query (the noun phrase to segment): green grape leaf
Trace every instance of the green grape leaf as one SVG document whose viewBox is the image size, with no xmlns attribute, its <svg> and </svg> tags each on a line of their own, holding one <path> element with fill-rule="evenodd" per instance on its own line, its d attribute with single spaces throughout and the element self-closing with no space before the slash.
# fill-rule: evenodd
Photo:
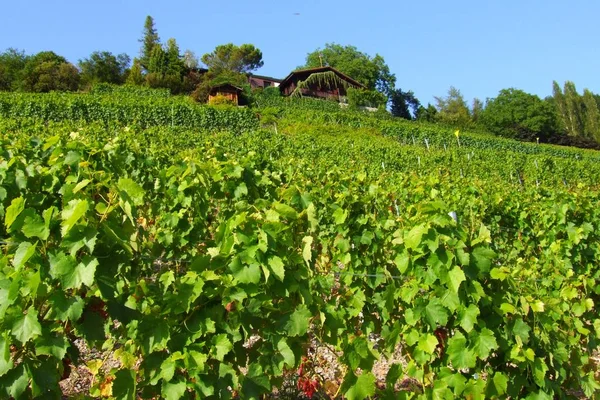
<svg viewBox="0 0 600 400">
<path fill-rule="evenodd" d="M 9 371 L 14 368 L 14 364 L 11 359 L 10 346 L 10 342 L 8 336 L 8 332 L 4 332 L 4 334 L 0 335 L 0 378 L 4 375 Z"/>
<path fill-rule="evenodd" d="M 459 313 L 459 323 L 462 328 L 468 333 L 472 331 L 474 326 L 477 322 L 477 318 L 480 313 L 479 309 L 475 304 L 471 304 L 466 308 L 462 309 Z"/>
<path fill-rule="evenodd" d="M 227 336 L 227 334 L 219 334 L 214 337 L 212 341 L 213 346 L 212 353 L 213 357 L 219 361 L 223 361 L 225 355 L 229 353 L 233 349 L 233 345 Z"/>
<path fill-rule="evenodd" d="M 61 252 L 54 255 L 50 255 L 50 272 L 52 277 L 60 280 L 64 289 L 78 289 L 83 285 L 91 287 L 94 281 L 95 270 L 98 265 L 97 259 L 90 256 L 84 256 L 81 262 L 78 265 L 72 257 Z"/>
<path fill-rule="evenodd" d="M 112 394 L 116 400 L 136 400 L 136 372 L 132 369 L 120 369 L 115 373 L 115 377 L 112 388 Z"/>
<path fill-rule="evenodd" d="M 229 268 L 233 274 L 234 277 L 241 283 L 252 283 L 256 284 L 260 282 L 261 276 L 261 268 L 257 263 L 253 263 L 249 265 L 244 265 L 238 256 L 236 256 L 229 265 Z"/>
<path fill-rule="evenodd" d="M 403 368 L 402 364 L 397 363 L 393 363 L 395 364 L 392 364 L 388 371 L 386 375 L 386 383 L 387 387 L 394 387 L 397 382 L 404 376 Z"/>
<path fill-rule="evenodd" d="M 32 306 L 31 306 L 24 315 L 19 316 L 14 322 L 12 328 L 12 333 L 15 338 L 24 344 L 31 339 L 41 335 L 41 326 L 38 320 L 38 314 L 36 309 Z"/>
<path fill-rule="evenodd" d="M 337 208 L 333 213 L 333 215 L 334 221 L 336 225 L 340 225 L 344 223 L 346 219 L 348 214 L 345 210 L 341 208 Z"/>
<path fill-rule="evenodd" d="M 438 324 L 442 326 L 446 326 L 448 319 L 448 311 L 444 308 L 439 299 L 435 298 L 430 300 L 428 304 L 425 309 L 425 313 L 427 321 L 432 328 L 436 328 Z"/>
<path fill-rule="evenodd" d="M 134 205 L 139 206 L 143 205 L 144 201 L 145 191 L 141 186 L 131 179 L 127 178 L 120 178 L 117 185 L 120 191 L 125 192 L 129 198 L 133 201 Z"/>
<path fill-rule="evenodd" d="M 581 386 L 585 394 L 590 398 L 591 398 L 600 391 L 600 384 L 597 380 L 595 376 L 594 371 L 591 371 L 585 375 L 581 380 Z"/>
<path fill-rule="evenodd" d="M 523 342 L 527 343 L 529 339 L 529 333 L 531 329 L 521 318 L 517 318 L 519 319 L 516 319 L 513 328 L 513 333 L 521 338 Z"/>
<path fill-rule="evenodd" d="M 348 400 L 362 400 L 374 395 L 376 387 L 375 385 L 376 381 L 376 377 L 370 372 L 363 372 L 360 376 L 356 377 L 348 382 L 353 382 L 344 393 Z M 351 371 L 348 373 L 354 375 Z"/>
<path fill-rule="evenodd" d="M 77 321 L 81 316 L 83 312 L 84 302 L 79 296 L 72 296 L 66 297 L 63 291 L 55 291 L 49 298 L 51 306 L 51 316 L 56 319 L 62 321 Z"/>
<path fill-rule="evenodd" d="M 16 250 L 15 255 L 12 262 L 15 269 L 17 270 L 21 269 L 34 254 L 36 250 L 37 244 L 32 244 L 28 242 L 21 242 Z"/>
<path fill-rule="evenodd" d="M 449 288 L 457 294 L 461 283 L 465 281 L 466 279 L 465 275 L 461 268 L 459 266 L 455 266 L 448 274 L 449 284 Z"/>
<path fill-rule="evenodd" d="M 462 395 L 465 398 L 472 400 L 485 400 L 485 389 L 486 381 L 482 379 L 470 379 L 465 386 Z"/>
<path fill-rule="evenodd" d="M 252 363 L 248 368 L 248 372 L 243 380 L 242 388 L 242 392 L 247 400 L 259 400 L 263 398 L 263 395 L 271 391 L 272 389 L 269 378 L 263 370 L 262 366 L 258 363 Z"/>
<path fill-rule="evenodd" d="M 403 274 L 407 271 L 410 265 L 410 256 L 406 250 L 404 250 L 395 257 L 394 262 L 400 273 Z"/>
<path fill-rule="evenodd" d="M 311 313 L 306 306 L 307 305 L 303 305 L 298 306 L 294 312 L 290 316 L 285 327 L 285 329 L 289 336 L 293 337 L 296 336 L 302 336 L 308 331 L 309 323 L 311 317 Z"/>
<path fill-rule="evenodd" d="M 481 359 L 485 359 L 490 356 L 491 351 L 497 349 L 498 347 L 494 333 L 490 329 L 484 328 L 479 333 L 475 332 L 472 333 L 470 340 L 472 344 L 472 347 L 476 355 Z"/>
<path fill-rule="evenodd" d="M 420 349 L 425 352 L 429 354 L 433 354 L 439 343 L 438 340 L 435 335 L 431 334 L 424 334 L 419 338 L 418 347 Z"/>
<path fill-rule="evenodd" d="M 278 342 L 277 344 L 277 348 L 279 352 L 283 358 L 284 363 L 290 368 L 294 367 L 295 363 L 295 357 L 294 353 L 287 343 L 285 339 L 281 338 Z"/>
<path fill-rule="evenodd" d="M 540 387 L 544 389 L 546 385 L 545 382 L 546 373 L 548 372 L 548 367 L 542 358 L 536 357 L 534 361 L 533 368 L 533 374 L 535 383 Z"/>
<path fill-rule="evenodd" d="M 476 356 L 472 350 L 467 348 L 467 340 L 461 332 L 457 332 L 448 340 L 447 353 L 454 368 L 473 368 L 476 364 Z"/>
<path fill-rule="evenodd" d="M 47 240 L 50 232 L 43 219 L 37 214 L 32 209 L 32 212 L 24 218 L 23 227 L 22 225 L 21 232 L 28 238 L 36 237 L 43 240 Z"/>
<path fill-rule="evenodd" d="M 70 346 L 68 340 L 63 336 L 57 336 L 47 333 L 35 339 L 35 347 L 36 355 L 48 355 L 53 356 L 60 360 L 63 359 L 69 346 Z"/>
<path fill-rule="evenodd" d="M 285 274 L 284 264 L 282 260 L 277 256 L 273 256 L 271 257 L 270 257 L 268 262 L 269 268 L 274 275 L 279 281 L 283 282 Z"/>
<path fill-rule="evenodd" d="M 496 372 L 493 377 L 490 383 L 493 389 L 493 395 L 497 395 L 500 396 L 506 394 L 508 387 L 509 379 L 504 373 L 500 372 Z"/>
<path fill-rule="evenodd" d="M 6 394 L 6 398 L 10 398 L 19 399 L 26 390 L 29 384 L 29 375 L 23 363 L 10 371 L 0 378 L 0 393 L 4 392 Z"/>
<path fill-rule="evenodd" d="M 162 386 L 162 395 L 165 400 L 177 400 L 181 398 L 184 394 L 186 390 L 186 383 L 183 381 L 179 381 L 175 383 L 168 382 L 164 382 Z"/>
<path fill-rule="evenodd" d="M 422 240 L 422 236 L 430 229 L 424 225 L 419 225 L 414 227 L 406 234 L 404 238 L 404 242 L 407 248 L 412 249 L 417 249 L 420 245 Z"/>
<path fill-rule="evenodd" d="M 279 203 L 274 203 L 273 207 L 277 213 L 285 217 L 286 219 L 291 220 L 295 220 L 298 218 L 298 214 L 296 210 L 293 208 L 285 204 Z"/>
<path fill-rule="evenodd" d="M 234 192 L 234 198 L 237 199 L 238 199 L 244 196 L 248 195 L 248 190 L 246 184 L 243 182 L 236 187 L 236 188 Z"/>
<path fill-rule="evenodd" d="M 497 257 L 496 253 L 492 250 L 488 248 L 484 247 L 477 247 L 472 251 L 471 256 L 472 256 L 471 261 L 478 270 L 483 274 L 487 273 L 490 269 L 492 261 Z"/>
</svg>

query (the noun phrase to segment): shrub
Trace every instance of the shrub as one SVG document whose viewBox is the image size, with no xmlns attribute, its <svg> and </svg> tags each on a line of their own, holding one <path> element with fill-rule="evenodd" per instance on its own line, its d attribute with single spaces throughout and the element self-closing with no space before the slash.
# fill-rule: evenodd
<svg viewBox="0 0 600 400">
<path fill-rule="evenodd" d="M 214 106 L 219 105 L 235 105 L 234 101 L 231 99 L 223 95 L 217 95 L 209 99 L 209 104 Z"/>
<path fill-rule="evenodd" d="M 366 107 L 378 108 L 383 105 L 387 104 L 387 97 L 383 94 L 379 92 L 370 90 L 349 88 L 347 92 L 347 97 L 349 106 L 353 108 Z"/>
</svg>

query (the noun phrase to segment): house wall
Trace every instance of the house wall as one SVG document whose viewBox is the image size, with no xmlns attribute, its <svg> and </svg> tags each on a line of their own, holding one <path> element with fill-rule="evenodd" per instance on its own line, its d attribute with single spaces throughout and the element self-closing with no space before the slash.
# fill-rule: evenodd
<svg viewBox="0 0 600 400">
<path fill-rule="evenodd" d="M 238 96 L 236 92 L 220 91 L 219 91 L 209 94 L 209 102 L 215 97 L 220 95 L 225 97 L 231 100 L 234 104 L 238 104 Z"/>
<path fill-rule="evenodd" d="M 266 79 L 250 76 L 249 81 L 251 88 L 258 88 L 275 87 L 279 87 L 280 83 Z"/>
<path fill-rule="evenodd" d="M 329 99 L 333 99 L 340 102 L 340 96 L 345 96 L 346 94 L 344 88 L 335 88 L 331 89 L 325 88 L 320 88 L 316 86 L 312 86 L 307 89 L 301 89 L 303 96 L 319 98 Z M 293 93 L 297 86 L 296 82 L 291 82 L 283 88 L 283 95 L 288 96 Z"/>
</svg>

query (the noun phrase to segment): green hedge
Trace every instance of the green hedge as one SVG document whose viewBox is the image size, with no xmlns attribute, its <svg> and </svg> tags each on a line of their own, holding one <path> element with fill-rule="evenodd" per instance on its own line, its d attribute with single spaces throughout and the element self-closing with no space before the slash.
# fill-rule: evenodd
<svg viewBox="0 0 600 400">
<path fill-rule="evenodd" d="M 75 120 L 75 121 L 134 124 L 144 127 L 155 126 L 172 126 L 213 130 L 249 131 L 258 128 L 258 120 L 253 111 L 244 108 L 230 107 L 217 107 L 201 106 L 193 103 L 186 98 L 171 98 L 167 99 L 151 98 L 145 98 L 137 96 L 109 96 L 55 93 L 47 94 L 12 93 L 1 93 L 0 98 L 0 117 L 11 118 L 33 118 L 45 121 L 60 121 Z"/>
</svg>

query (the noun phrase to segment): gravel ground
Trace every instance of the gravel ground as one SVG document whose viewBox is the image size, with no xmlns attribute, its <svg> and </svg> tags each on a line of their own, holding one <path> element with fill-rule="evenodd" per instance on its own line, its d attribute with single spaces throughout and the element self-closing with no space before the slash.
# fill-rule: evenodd
<svg viewBox="0 0 600 400">
<path fill-rule="evenodd" d="M 120 364 L 113 356 L 113 351 L 100 351 L 88 348 L 83 340 L 76 340 L 75 344 L 80 352 L 80 361 L 79 365 L 72 367 L 69 376 L 60 382 L 60 386 L 63 392 L 63 399 L 80 398 L 87 398 L 95 378 L 88 365 L 93 365 L 96 360 L 102 362 L 99 375 L 107 374 L 112 368 L 119 368 Z M 327 345 L 320 343 L 314 336 L 308 349 L 307 359 L 313 374 L 319 382 L 319 390 L 314 394 L 313 399 L 330 399 L 335 397 L 339 398 L 339 388 L 346 370 L 337 360 L 343 354 L 336 351 Z M 406 361 L 401 354 L 401 346 L 399 345 L 389 359 L 382 355 L 375 363 L 371 372 L 375 375 L 378 387 L 384 388 L 386 375 L 390 367 L 394 364 L 406 365 Z M 282 387 L 274 390 L 270 398 L 280 400 L 307 399 L 297 387 L 298 376 L 295 371 L 290 371 L 287 376 Z M 406 378 L 396 385 L 396 390 L 413 390 L 418 387 L 416 381 Z M 591 357 L 598 371 L 597 376 L 600 382 L 600 353 L 597 352 Z M 245 346 L 250 347 L 259 340 L 260 336 L 253 336 L 246 342 Z M 379 339 L 376 335 L 371 335 L 370 339 L 376 348 Z M 576 393 L 576 398 L 585 399 L 582 393 Z"/>
</svg>

